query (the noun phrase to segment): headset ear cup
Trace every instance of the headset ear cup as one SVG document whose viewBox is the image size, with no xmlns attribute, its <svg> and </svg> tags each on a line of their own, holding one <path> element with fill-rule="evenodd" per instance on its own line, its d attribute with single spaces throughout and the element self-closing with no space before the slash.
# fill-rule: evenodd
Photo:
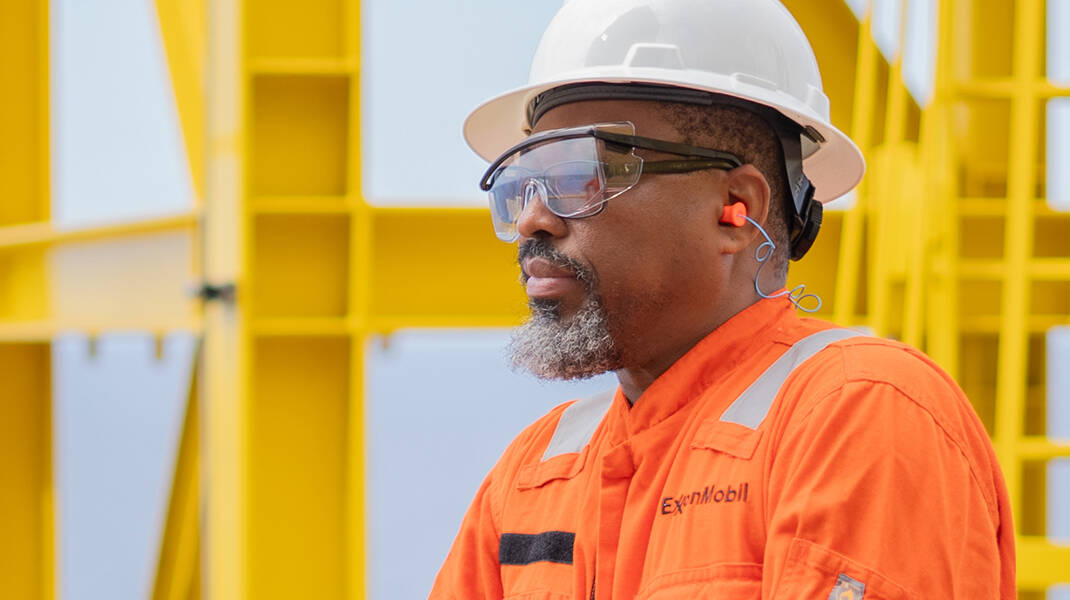
<svg viewBox="0 0 1070 600">
<path fill-rule="evenodd" d="M 793 238 L 791 244 L 791 259 L 796 261 L 802 258 L 812 246 L 818 234 L 823 218 L 823 207 L 821 203 L 816 201 L 811 200 L 800 230 L 796 234 Z"/>
</svg>

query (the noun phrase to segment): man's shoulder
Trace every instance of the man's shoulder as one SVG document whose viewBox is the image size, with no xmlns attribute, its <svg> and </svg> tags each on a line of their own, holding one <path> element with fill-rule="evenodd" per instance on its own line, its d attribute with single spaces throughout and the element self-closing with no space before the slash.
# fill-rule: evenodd
<svg viewBox="0 0 1070 600">
<path fill-rule="evenodd" d="M 922 410 L 955 438 L 971 437 L 977 433 L 980 423 L 965 394 L 949 374 L 920 350 L 900 342 L 875 336 L 861 334 L 831 344 L 800 367 L 784 389 L 786 396 L 792 397 L 794 418 L 799 418 L 813 412 L 838 412 L 864 410 L 875 417 L 885 411 Z M 880 398 L 879 403 L 865 402 L 868 398 Z"/>
<path fill-rule="evenodd" d="M 894 387 L 908 397 L 918 399 L 934 396 L 964 396 L 963 392 L 951 377 L 936 362 L 919 350 L 905 343 L 868 334 L 860 330 L 854 335 L 834 340 L 798 369 L 798 376 L 807 380 L 810 391 L 809 396 L 813 396 L 818 387 L 831 392 L 847 384 L 866 382 Z M 805 333 L 819 332 L 829 329 L 850 330 L 822 321 L 806 319 Z"/>
<path fill-rule="evenodd" d="M 513 471 L 526 464 L 541 462 L 546 454 L 555 447 L 557 453 L 576 452 L 589 440 L 590 436 L 600 423 L 613 398 L 612 392 L 608 391 L 585 397 L 572 399 L 559 404 L 526 427 L 515 437 L 502 456 L 501 466 Z"/>
<path fill-rule="evenodd" d="M 909 399 L 927 404 L 931 401 L 955 397 L 965 399 L 964 393 L 951 377 L 934 361 L 918 349 L 897 341 L 870 335 L 862 335 L 837 342 L 812 367 L 827 372 L 830 385 L 868 384 L 892 387 Z"/>
<path fill-rule="evenodd" d="M 859 453 L 880 453 L 892 451 L 891 447 L 873 441 L 883 439 L 895 446 L 904 444 L 949 452 L 965 461 L 993 513 L 997 511 L 997 466 L 989 437 L 981 420 L 962 390 L 938 364 L 919 350 L 903 343 L 873 336 L 859 336 L 833 343 L 804 367 L 785 392 L 792 396 L 791 407 L 780 420 L 781 434 L 791 431 L 812 433 L 816 429 L 841 430 L 845 436 L 867 440 L 867 444 L 851 446 Z M 888 436 L 881 433 L 911 424 L 901 435 Z"/>
<path fill-rule="evenodd" d="M 790 418 L 794 421 L 807 420 L 842 422 L 846 419 L 860 418 L 874 427 L 883 427 L 891 420 L 912 413 L 933 423 L 942 437 L 971 457 L 971 461 L 989 462 L 990 441 L 981 421 L 965 394 L 949 374 L 923 352 L 904 343 L 874 336 L 859 336 L 834 343 L 804 366 L 786 391 L 796 398 Z"/>
</svg>

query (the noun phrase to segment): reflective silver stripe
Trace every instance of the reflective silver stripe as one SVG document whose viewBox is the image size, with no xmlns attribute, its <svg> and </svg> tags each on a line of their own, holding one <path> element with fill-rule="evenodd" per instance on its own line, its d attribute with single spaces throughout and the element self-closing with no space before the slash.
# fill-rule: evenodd
<svg viewBox="0 0 1070 600">
<path fill-rule="evenodd" d="M 586 446 L 611 405 L 616 392 L 615 388 L 576 401 L 564 410 L 550 442 L 543 456 L 544 461 L 559 455 L 569 453 L 578 453 Z"/>
<path fill-rule="evenodd" d="M 765 418 L 782 385 L 797 367 L 832 343 L 849 338 L 865 335 L 858 331 L 850 329 L 830 329 L 813 334 L 798 341 L 762 373 L 722 414 L 720 421 L 739 424 L 756 430 Z"/>
</svg>

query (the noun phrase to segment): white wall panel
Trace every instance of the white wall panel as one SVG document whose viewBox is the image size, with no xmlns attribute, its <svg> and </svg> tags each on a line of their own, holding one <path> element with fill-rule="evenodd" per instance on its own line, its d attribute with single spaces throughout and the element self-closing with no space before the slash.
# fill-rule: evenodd
<svg viewBox="0 0 1070 600">
<path fill-rule="evenodd" d="M 131 600 L 147 597 L 151 589 L 187 397 L 194 345 L 192 335 L 177 334 L 165 339 L 162 356 L 157 359 L 155 338 L 140 334 L 113 334 L 98 339 L 93 354 L 87 337 L 73 333 L 59 338 L 53 343 L 54 409 L 54 439 L 59 597 L 65 600 Z"/>
<path fill-rule="evenodd" d="M 154 3 L 146 0 L 51 0 L 52 221 L 66 228 L 184 212 L 191 208 L 192 185 Z"/>
</svg>

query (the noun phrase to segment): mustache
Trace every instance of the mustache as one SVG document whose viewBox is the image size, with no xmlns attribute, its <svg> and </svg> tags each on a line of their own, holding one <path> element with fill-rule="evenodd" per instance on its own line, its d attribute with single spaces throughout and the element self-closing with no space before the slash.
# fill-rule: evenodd
<svg viewBox="0 0 1070 600">
<path fill-rule="evenodd" d="M 522 243 L 518 248 L 517 262 L 522 266 L 525 259 L 529 258 L 541 258 L 548 261 L 557 266 L 569 271 L 590 290 L 597 281 L 593 270 L 554 247 L 549 241 L 538 238 L 531 238 Z M 526 283 L 528 275 L 521 270 L 521 283 Z"/>
</svg>

